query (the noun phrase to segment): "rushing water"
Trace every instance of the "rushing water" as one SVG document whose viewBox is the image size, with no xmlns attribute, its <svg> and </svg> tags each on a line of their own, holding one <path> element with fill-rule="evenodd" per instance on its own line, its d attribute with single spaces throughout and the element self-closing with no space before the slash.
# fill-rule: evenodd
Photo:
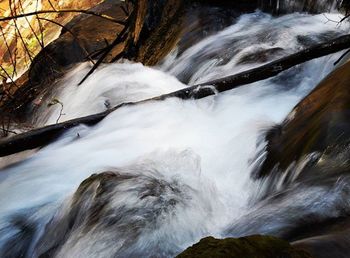
<svg viewBox="0 0 350 258">
<path fill-rule="evenodd" d="M 315 13 L 336 11 L 335 10 L 342 5 L 343 0 L 260 0 L 259 3 L 260 8 L 264 10 L 268 10 L 277 13 L 305 12 L 311 12 Z"/>
<path fill-rule="evenodd" d="M 9 255 L 24 250 L 26 257 L 36 257 L 44 254 L 57 257 L 167 257 L 176 254 L 204 236 L 244 235 L 248 233 L 269 233 L 277 235 L 291 225 L 288 219 L 267 220 L 268 212 L 284 214 L 290 212 L 284 205 L 265 206 L 263 212 L 255 213 L 259 206 L 254 204 L 259 183 L 251 180 L 250 176 L 253 158 L 263 146 L 257 143 L 262 130 L 282 121 L 293 107 L 323 78 L 333 69 L 333 63 L 340 55 L 336 54 L 312 61 L 285 72 L 276 78 L 255 83 L 218 95 L 199 100 L 184 100 L 174 99 L 120 108 L 94 127 L 79 126 L 71 130 L 54 143 L 44 148 L 21 162 L 0 170 L 0 257 L 16 257 Z M 235 24 L 205 39 L 180 54 L 176 49 L 166 58 L 161 66 L 153 68 L 127 62 L 103 66 L 82 85 L 77 87 L 79 81 L 89 68 L 89 64 L 81 64 L 69 73 L 61 82 L 57 90 L 46 101 L 56 98 L 62 103 L 39 109 L 33 119 L 39 126 L 99 112 L 123 102 L 139 100 L 176 90 L 192 84 L 231 74 L 254 67 L 346 31 L 346 26 L 339 27 L 327 21 L 327 17 L 334 19 L 340 18 L 338 14 L 315 15 L 293 14 L 280 17 L 273 17 L 260 12 L 241 16 Z M 81 191 L 73 196 L 80 183 L 92 174 L 112 170 L 110 184 L 99 183 L 91 185 L 88 192 Z M 97 211 L 98 217 L 91 220 L 91 205 L 98 205 L 100 197 L 105 205 Z M 245 214 L 250 218 L 263 217 L 248 229 Z M 298 207 L 310 204 L 301 202 L 304 196 L 297 196 L 294 203 Z M 310 189 L 305 195 L 312 196 L 317 189 Z M 315 207 L 312 211 L 322 213 L 325 209 Z M 106 186 L 108 194 L 97 192 Z M 317 197 L 322 198 L 321 188 Z"/>
</svg>

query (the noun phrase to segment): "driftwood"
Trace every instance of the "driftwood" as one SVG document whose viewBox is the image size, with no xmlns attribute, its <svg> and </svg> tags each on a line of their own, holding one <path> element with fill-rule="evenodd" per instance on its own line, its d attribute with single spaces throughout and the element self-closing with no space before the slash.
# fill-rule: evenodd
<svg viewBox="0 0 350 258">
<path fill-rule="evenodd" d="M 47 126 L 29 131 L 0 141 L 0 157 L 10 155 L 19 152 L 44 146 L 53 141 L 69 129 L 80 124 L 91 125 L 96 124 L 112 112 L 122 107 L 126 106 L 139 104 L 154 101 L 164 100 L 169 98 L 176 97 L 182 99 L 200 99 L 221 92 L 233 89 L 237 87 L 272 77 L 292 67 L 310 60 L 317 58 L 346 49 L 350 47 L 350 35 L 345 35 L 325 43 L 319 44 L 315 46 L 256 68 L 230 76 L 216 80 L 185 88 L 177 91 L 152 98 L 136 102 L 123 103 L 109 110 L 97 114 L 79 118 L 56 124 Z"/>
</svg>

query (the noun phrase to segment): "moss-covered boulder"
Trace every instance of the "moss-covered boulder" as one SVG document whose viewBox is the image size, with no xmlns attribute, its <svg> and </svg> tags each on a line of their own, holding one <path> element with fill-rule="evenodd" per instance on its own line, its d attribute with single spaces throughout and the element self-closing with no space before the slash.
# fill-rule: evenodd
<svg viewBox="0 0 350 258">
<path fill-rule="evenodd" d="M 247 237 L 237 238 L 216 239 L 212 237 L 203 238 L 200 242 L 190 247 L 178 256 L 176 258 L 250 258 L 310 258 L 311 256 L 304 251 L 294 248 L 286 241 L 270 236 L 255 235 Z"/>
</svg>

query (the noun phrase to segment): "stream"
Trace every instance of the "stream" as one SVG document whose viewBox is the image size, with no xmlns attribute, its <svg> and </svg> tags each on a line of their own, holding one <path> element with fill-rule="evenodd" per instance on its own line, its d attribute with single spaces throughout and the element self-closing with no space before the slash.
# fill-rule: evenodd
<svg viewBox="0 0 350 258">
<path fill-rule="evenodd" d="M 121 108 L 113 112 L 95 126 L 76 126 L 53 143 L 11 165 L 5 165 L 11 157 L 0 159 L 0 257 L 17 257 L 16 252 L 24 253 L 24 257 L 172 257 L 206 236 L 224 237 L 254 234 L 268 234 L 278 236 L 291 229 L 298 218 L 307 214 L 334 217 L 343 209 L 350 211 L 350 202 L 344 201 L 340 208 L 337 202 L 345 199 L 340 186 L 333 189 L 319 187 L 293 188 L 287 197 L 278 202 L 260 201 L 260 194 L 269 181 L 253 180 L 251 176 L 257 155 L 264 149 L 263 133 L 269 128 L 283 121 L 295 105 L 335 68 L 333 64 L 340 56 L 341 52 L 302 64 L 282 73 L 276 77 L 237 88 L 227 92 L 197 100 L 170 99 Z M 91 67 L 89 63 L 80 64 L 70 71 L 46 100 L 56 99 L 63 103 L 48 107 L 44 104 L 33 116 L 33 121 L 38 127 L 100 112 L 124 102 L 141 100 L 167 93 L 192 85 L 223 77 L 253 68 L 348 32 L 350 27 L 345 23 L 340 26 L 328 20 L 339 20 L 340 13 L 311 14 L 295 13 L 275 17 L 258 10 L 253 13 L 241 15 L 233 24 L 203 39 L 188 49 L 174 48 L 158 67 L 148 67 L 125 60 L 118 63 L 103 65 L 78 88 L 78 83 Z M 77 191 L 80 183 L 93 174 L 98 178 L 87 183 Z"/>
</svg>

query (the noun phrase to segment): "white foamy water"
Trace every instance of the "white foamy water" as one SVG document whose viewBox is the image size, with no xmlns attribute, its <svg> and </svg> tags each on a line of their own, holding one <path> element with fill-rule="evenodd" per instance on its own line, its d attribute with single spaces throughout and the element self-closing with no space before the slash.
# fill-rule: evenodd
<svg viewBox="0 0 350 258">
<path fill-rule="evenodd" d="M 69 213 L 70 198 L 81 182 L 92 174 L 110 170 L 117 171 L 121 174 L 138 176 L 141 180 L 124 182 L 117 186 L 108 207 L 125 212 L 125 218 L 110 226 L 110 230 L 101 230 L 103 222 L 99 222 L 89 232 L 77 226 L 60 245 L 56 251 L 56 257 L 111 257 L 143 254 L 147 256 L 157 255 L 161 257 L 173 255 L 204 236 L 210 235 L 221 236 L 228 225 L 250 210 L 249 201 L 256 185 L 250 179 L 250 162 L 257 152 L 257 140 L 261 130 L 282 121 L 293 107 L 303 97 L 325 76 L 331 71 L 338 54 L 312 61 L 289 71 L 276 78 L 255 83 L 218 95 L 199 100 L 184 100 L 174 99 L 119 108 L 94 127 L 79 126 L 69 131 L 57 141 L 39 151 L 31 157 L 0 172 L 0 233 L 0 254 L 5 245 L 18 231 L 9 218 L 15 214 L 24 216 L 30 222 L 39 223 L 35 238 L 28 249 L 28 256 L 35 257 L 44 247 L 39 237 L 43 232 L 45 223 L 53 216 L 57 222 Z M 247 69 L 276 58 L 278 54 L 271 54 L 262 62 L 253 62 L 242 64 L 238 61 L 247 53 L 278 47 L 283 49 L 283 53 L 290 53 L 301 48 L 300 37 L 318 42 L 326 32 L 341 33 L 344 29 L 326 23 L 323 15 L 315 16 L 296 14 L 275 18 L 259 13 L 244 15 L 236 24 L 202 41 L 178 56 L 173 53 L 164 61 L 164 65 L 156 69 L 130 63 L 104 65 L 82 85 L 77 88 L 77 83 L 89 68 L 87 64 L 82 64 L 68 74 L 51 98 L 57 98 L 63 105 L 63 114 L 60 121 L 99 112 L 123 102 L 135 101 L 170 92 L 187 86 L 174 77 L 185 78 L 191 83 L 201 82 Z M 128 223 L 128 218 L 138 220 L 156 212 L 153 199 L 141 199 L 136 186 L 149 186 L 149 178 L 155 178 L 175 187 L 162 193 L 162 200 L 177 200 L 158 215 L 155 221 L 147 221 L 135 236 L 132 227 L 119 231 L 123 223 Z M 60 111 L 60 105 L 40 109 L 35 118 L 38 124 L 55 124 Z M 227 56 L 227 62 L 218 62 L 215 57 L 209 58 L 218 53 Z M 135 241 L 126 241 L 132 237 Z"/>
</svg>

